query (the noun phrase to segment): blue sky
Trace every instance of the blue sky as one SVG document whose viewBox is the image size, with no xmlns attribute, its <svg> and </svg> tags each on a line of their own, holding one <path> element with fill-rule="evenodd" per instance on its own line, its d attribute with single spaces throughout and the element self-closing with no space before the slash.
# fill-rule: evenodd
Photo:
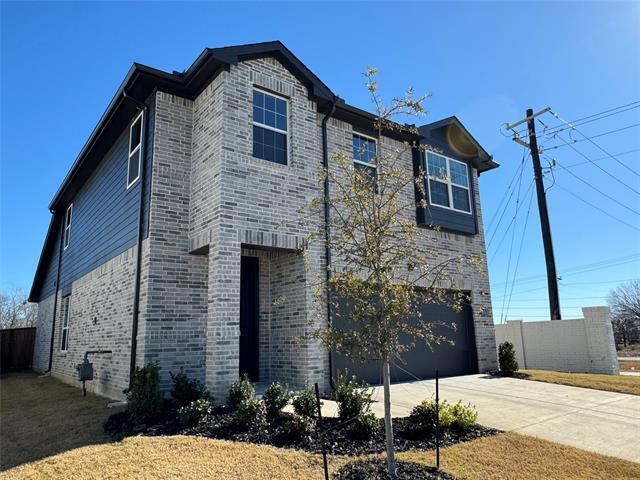
<svg viewBox="0 0 640 480">
<path fill-rule="evenodd" d="M 495 217 L 486 238 L 494 237 L 488 253 L 496 322 L 505 318 L 542 319 L 547 312 L 544 261 L 535 199 L 523 234 L 529 196 L 524 193 L 533 178 L 529 159 L 522 173 L 520 208 L 512 229 L 507 229 L 514 214 L 516 194 L 512 196 L 501 223 L 499 204 L 522 159 L 522 149 L 500 133 L 501 124 L 523 118 L 525 109 L 550 107 L 565 119 L 572 120 L 640 100 L 640 3 L 555 2 L 339 3 L 109 3 L 1 3 L 1 288 L 30 286 L 49 220 L 47 205 L 133 61 L 170 71 L 186 69 L 204 48 L 280 39 L 337 94 L 354 105 L 371 110 L 361 75 L 367 65 L 377 66 L 383 95 L 401 94 L 408 86 L 434 95 L 427 103 L 430 121 L 456 114 L 502 166 L 480 177 L 482 204 L 486 225 Z M 577 317 L 580 306 L 602 304 L 608 291 L 621 281 L 640 277 L 640 214 L 640 177 L 640 125 L 640 108 L 633 108 L 578 127 L 588 137 L 630 126 L 623 130 L 598 137 L 575 144 L 578 153 L 567 146 L 544 152 L 561 166 L 546 178 L 564 318 Z M 518 275 L 507 315 L 506 306 L 516 262 Z M 564 140 L 583 138 L 576 132 L 562 131 Z M 548 114 L 540 118 L 551 127 L 559 122 Z M 547 147 L 563 143 L 558 139 L 545 139 Z M 598 168 L 579 154 L 596 161 Z"/>
</svg>

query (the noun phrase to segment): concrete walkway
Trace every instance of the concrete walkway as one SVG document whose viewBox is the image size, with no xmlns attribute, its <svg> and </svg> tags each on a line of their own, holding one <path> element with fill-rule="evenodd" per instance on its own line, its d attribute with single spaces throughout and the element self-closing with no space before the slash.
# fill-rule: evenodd
<svg viewBox="0 0 640 480">
<path fill-rule="evenodd" d="M 440 397 L 454 403 L 458 401 L 475 405 L 479 414 L 479 424 L 529 435 L 595 452 L 633 461 L 640 462 L 640 396 L 631 395 L 510 378 L 491 377 L 486 375 L 470 375 L 440 380 Z M 395 384 L 391 386 L 392 412 L 395 417 L 408 415 L 412 407 L 424 399 L 435 398 L 435 381 L 429 380 L 409 383 Z M 376 415 L 383 415 L 382 387 L 375 387 L 374 398 L 378 401 L 372 406 Z M 327 404 L 327 413 L 333 413 L 334 405 Z"/>
</svg>

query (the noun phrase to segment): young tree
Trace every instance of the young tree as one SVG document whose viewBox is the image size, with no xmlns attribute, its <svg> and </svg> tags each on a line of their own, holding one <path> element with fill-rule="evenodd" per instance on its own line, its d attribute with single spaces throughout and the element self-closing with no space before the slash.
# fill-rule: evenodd
<svg viewBox="0 0 640 480">
<path fill-rule="evenodd" d="M 6 329 L 28 327 L 35 326 L 36 315 L 37 311 L 37 305 L 27 301 L 28 296 L 24 290 L 20 288 L 16 288 L 0 293 L 0 329 Z"/>
<path fill-rule="evenodd" d="M 631 343 L 637 342 L 640 335 L 640 280 L 634 280 L 619 286 L 610 292 L 608 300 L 612 315 L 612 323 L 617 342 L 622 343 L 625 347 Z"/>
<path fill-rule="evenodd" d="M 354 165 L 352 152 L 339 152 L 332 156 L 329 168 L 322 170 L 321 181 L 329 180 L 331 194 L 326 201 L 330 210 L 329 235 L 322 229 L 317 236 L 328 243 L 333 255 L 331 274 L 316 292 L 315 297 L 318 303 L 330 302 L 333 320 L 327 325 L 314 329 L 312 337 L 320 340 L 328 348 L 359 361 L 380 361 L 383 379 L 386 444 L 389 475 L 395 476 L 395 459 L 390 397 L 390 365 L 417 342 L 425 342 L 429 345 L 448 341 L 434 331 L 436 326 L 443 323 L 437 319 L 421 317 L 419 304 L 446 303 L 459 312 L 468 296 L 456 288 L 455 276 L 462 273 L 466 266 L 477 267 L 480 258 L 469 256 L 447 256 L 428 246 L 434 243 L 434 229 L 419 228 L 416 223 L 416 200 L 414 187 L 424 195 L 425 172 L 414 174 L 411 164 L 411 148 L 417 146 L 392 140 L 387 136 L 391 131 L 401 129 L 416 134 L 416 127 L 396 124 L 393 119 L 399 116 L 419 117 L 425 114 L 424 103 L 429 96 L 414 97 L 411 88 L 402 98 L 394 98 L 387 106 L 379 96 L 375 69 L 369 68 L 366 74 L 366 85 L 375 107 L 377 119 L 371 126 L 377 137 L 377 150 L 371 159 L 372 167 Z M 320 214 L 325 207 L 325 197 L 315 199 L 303 208 L 309 216 Z M 425 200 L 418 200 L 419 206 L 426 206 Z M 331 294 L 326 296 L 326 287 Z"/>
</svg>

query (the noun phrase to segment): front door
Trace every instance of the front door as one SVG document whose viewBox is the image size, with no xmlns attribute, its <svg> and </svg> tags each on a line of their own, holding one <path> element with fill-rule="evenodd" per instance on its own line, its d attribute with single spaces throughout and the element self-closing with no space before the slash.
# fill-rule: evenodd
<svg viewBox="0 0 640 480">
<path fill-rule="evenodd" d="M 247 374 L 251 380 L 255 382 L 259 380 L 259 291 L 258 275 L 259 271 L 258 258 L 254 257 L 242 256 L 241 261 L 240 298 L 240 342 L 239 365 L 240 375 Z"/>
</svg>

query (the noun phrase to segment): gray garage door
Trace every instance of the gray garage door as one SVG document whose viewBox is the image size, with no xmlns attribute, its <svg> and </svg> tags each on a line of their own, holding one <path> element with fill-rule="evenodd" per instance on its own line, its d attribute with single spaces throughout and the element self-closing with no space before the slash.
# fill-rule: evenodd
<svg viewBox="0 0 640 480">
<path fill-rule="evenodd" d="M 431 350 L 424 342 L 416 342 L 414 348 L 404 353 L 401 360 L 395 360 L 396 365 L 391 366 L 391 382 L 399 382 L 433 378 L 437 368 L 441 377 L 470 374 L 478 372 L 472 310 L 470 306 L 465 306 L 461 312 L 456 312 L 446 305 L 422 305 L 422 312 L 423 318 L 430 319 L 439 319 L 442 323 L 456 325 L 455 331 L 448 327 L 440 326 L 436 329 L 437 333 L 450 339 L 454 344 L 444 343 L 433 345 Z M 346 367 L 350 374 L 355 374 L 358 379 L 367 381 L 371 385 L 381 384 L 381 368 L 379 362 L 373 363 L 355 363 L 350 359 L 336 353 L 334 357 L 333 373 L 342 372 Z"/>
</svg>

